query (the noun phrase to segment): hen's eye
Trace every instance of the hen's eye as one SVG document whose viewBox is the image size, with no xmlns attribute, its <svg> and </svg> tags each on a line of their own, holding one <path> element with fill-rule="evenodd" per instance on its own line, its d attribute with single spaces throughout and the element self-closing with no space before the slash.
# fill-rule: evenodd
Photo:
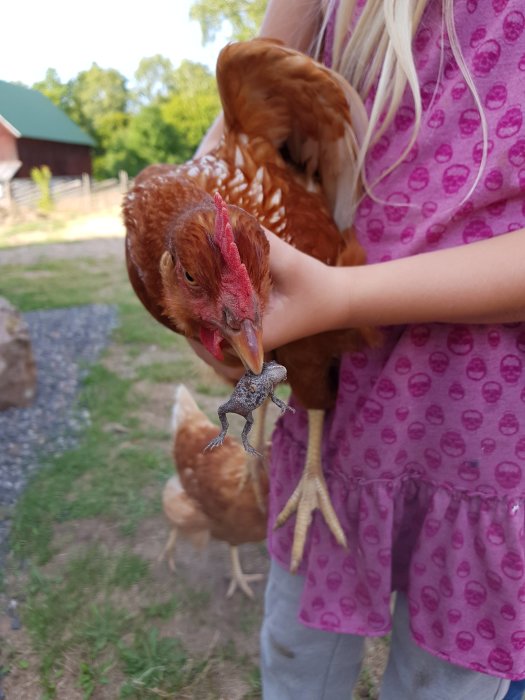
<svg viewBox="0 0 525 700">
<path fill-rule="evenodd" d="M 187 281 L 191 284 L 192 284 L 196 281 L 195 280 L 189 273 L 190 272 L 185 271 L 184 274 Z"/>
</svg>

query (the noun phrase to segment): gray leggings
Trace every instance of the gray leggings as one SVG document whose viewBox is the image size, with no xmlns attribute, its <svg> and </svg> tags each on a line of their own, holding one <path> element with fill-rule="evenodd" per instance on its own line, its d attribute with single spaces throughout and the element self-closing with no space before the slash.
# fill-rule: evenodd
<svg viewBox="0 0 525 700">
<path fill-rule="evenodd" d="M 291 575 L 272 561 L 265 599 L 265 615 L 261 635 L 261 666 L 264 700 L 350 700 L 359 675 L 364 652 L 364 638 L 355 635 L 326 632 L 305 627 L 297 621 L 298 604 L 304 581 L 302 577 Z M 510 681 L 458 667 L 438 659 L 420 648 L 412 641 L 408 627 L 408 614 L 406 597 L 398 593 L 394 615 L 390 654 L 380 693 L 380 700 L 501 700 L 507 692 Z"/>
</svg>

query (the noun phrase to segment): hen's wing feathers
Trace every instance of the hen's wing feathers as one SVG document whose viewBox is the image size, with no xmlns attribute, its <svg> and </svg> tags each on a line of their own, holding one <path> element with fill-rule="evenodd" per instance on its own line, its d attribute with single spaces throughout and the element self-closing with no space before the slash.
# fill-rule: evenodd
<svg viewBox="0 0 525 700">
<path fill-rule="evenodd" d="M 286 144 L 294 161 L 311 176 L 317 171 L 340 230 L 347 226 L 352 214 L 345 205 L 349 200 L 348 194 L 356 185 L 356 173 L 357 143 L 366 128 L 366 113 L 359 97 L 349 84 L 334 72 L 301 53 L 285 47 L 275 40 L 256 39 L 249 42 L 230 44 L 221 51 L 217 65 L 217 80 L 224 112 L 226 130 L 245 134 L 251 139 L 264 135 L 278 151 Z"/>
</svg>

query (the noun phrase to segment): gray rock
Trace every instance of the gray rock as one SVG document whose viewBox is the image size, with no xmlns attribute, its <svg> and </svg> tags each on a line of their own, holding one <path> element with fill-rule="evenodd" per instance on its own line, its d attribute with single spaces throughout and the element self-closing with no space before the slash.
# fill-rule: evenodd
<svg viewBox="0 0 525 700">
<path fill-rule="evenodd" d="M 0 296 L 0 411 L 13 407 L 21 407 L 28 406 L 34 399 L 36 388 L 36 368 L 33 356 L 28 326 L 26 322 L 11 304 L 4 298 Z"/>
<path fill-rule="evenodd" d="M 30 477 L 43 466 L 48 458 L 53 458 L 74 447 L 80 435 L 90 424 L 90 413 L 76 402 L 84 378 L 109 341 L 111 333 L 117 324 L 117 312 L 115 307 L 103 305 L 90 305 L 80 307 L 35 311 L 23 315 L 28 325 L 37 368 L 37 389 L 35 399 L 29 407 L 13 407 L 0 413 L 0 570 L 5 555 L 13 510 Z"/>
</svg>

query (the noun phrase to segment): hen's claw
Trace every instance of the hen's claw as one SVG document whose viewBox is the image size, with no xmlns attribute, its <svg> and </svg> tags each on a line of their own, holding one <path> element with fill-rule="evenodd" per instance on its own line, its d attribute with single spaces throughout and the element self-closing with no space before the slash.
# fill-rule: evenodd
<svg viewBox="0 0 525 700">
<path fill-rule="evenodd" d="M 162 562 L 167 555 L 167 560 L 169 569 L 173 572 L 175 572 L 175 565 L 174 552 L 177 536 L 177 530 L 174 526 L 170 532 L 168 539 L 164 548 L 158 557 L 157 562 Z"/>
<path fill-rule="evenodd" d="M 321 444 L 324 412 L 319 410 L 308 410 L 309 423 L 307 455 L 303 474 L 297 486 L 286 504 L 277 518 L 274 529 L 283 525 L 286 520 L 297 510 L 297 514 L 292 547 L 291 565 L 290 570 L 295 573 L 300 563 L 303 555 L 307 532 L 312 519 L 313 511 L 319 508 L 331 532 L 338 543 L 345 547 L 347 546 L 346 536 L 343 531 L 329 497 L 327 486 L 322 472 L 321 459 Z"/>
<path fill-rule="evenodd" d="M 275 528 L 282 526 L 287 519 L 296 511 L 297 512 L 292 551 L 290 571 L 295 572 L 299 565 L 303 555 L 307 532 L 313 516 L 313 512 L 316 508 L 320 509 L 329 528 L 338 543 L 345 547 L 347 546 L 346 536 L 343 531 L 329 497 L 325 480 L 323 476 L 317 473 L 310 473 L 306 469 L 301 480 L 276 520 Z"/>
<path fill-rule="evenodd" d="M 232 567 L 232 577 L 226 596 L 228 598 L 232 597 L 238 586 L 249 598 L 253 599 L 254 594 L 249 585 L 250 582 L 255 582 L 264 579 L 264 574 L 246 574 L 242 571 L 237 546 L 231 546 L 230 551 Z"/>
</svg>

